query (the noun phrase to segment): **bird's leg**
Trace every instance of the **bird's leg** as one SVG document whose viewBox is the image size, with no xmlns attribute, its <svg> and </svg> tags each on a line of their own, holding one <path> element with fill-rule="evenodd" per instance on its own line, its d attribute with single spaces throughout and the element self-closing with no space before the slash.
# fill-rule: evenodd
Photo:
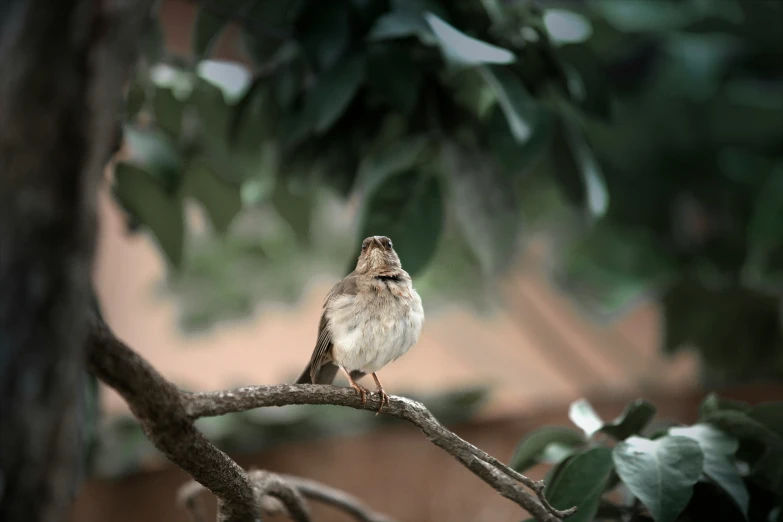
<svg viewBox="0 0 783 522">
<path fill-rule="evenodd" d="M 381 400 L 381 403 L 376 415 L 380 413 L 383 407 L 384 403 L 389 404 L 389 397 L 384 390 L 382 385 L 380 382 L 378 377 L 374 371 L 372 375 L 374 379 L 377 386 L 377 392 L 380 396 Z"/>
<path fill-rule="evenodd" d="M 348 380 L 350 385 L 356 392 L 360 394 L 363 407 L 366 403 L 366 394 L 370 392 L 364 387 L 354 381 L 350 374 L 344 367 L 340 366 L 340 368 L 345 374 Z"/>
</svg>

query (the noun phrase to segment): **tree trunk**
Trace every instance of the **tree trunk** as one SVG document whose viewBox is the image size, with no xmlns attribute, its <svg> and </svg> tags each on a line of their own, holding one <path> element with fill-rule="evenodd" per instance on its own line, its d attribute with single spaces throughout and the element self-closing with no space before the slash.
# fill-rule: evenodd
<svg viewBox="0 0 783 522">
<path fill-rule="evenodd" d="M 136 45 L 151 2 L 123 0 L 6 0 L 0 3 L 0 519 L 5 522 L 63 520 L 75 489 L 75 471 L 78 464 L 79 396 L 82 385 L 91 271 L 95 238 L 96 189 L 109 153 L 124 80 L 136 54 Z"/>
</svg>

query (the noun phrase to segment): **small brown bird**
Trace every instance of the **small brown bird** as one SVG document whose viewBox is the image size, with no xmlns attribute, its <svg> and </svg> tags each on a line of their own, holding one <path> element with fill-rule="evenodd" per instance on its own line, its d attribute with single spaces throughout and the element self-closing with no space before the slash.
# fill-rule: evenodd
<svg viewBox="0 0 783 522">
<path fill-rule="evenodd" d="M 356 267 L 351 273 L 334 285 L 325 298 L 319 326 L 317 341 L 309 363 L 296 383 L 332 384 L 338 368 L 344 372 L 352 388 L 358 392 L 364 405 L 369 391 L 355 381 L 372 372 L 381 400 L 378 414 L 389 400 L 379 380 L 376 372 L 408 351 L 418 340 L 424 320 L 421 298 L 414 288 L 409 274 L 404 270 L 389 238 L 384 236 L 373 236 L 364 239 Z"/>
</svg>

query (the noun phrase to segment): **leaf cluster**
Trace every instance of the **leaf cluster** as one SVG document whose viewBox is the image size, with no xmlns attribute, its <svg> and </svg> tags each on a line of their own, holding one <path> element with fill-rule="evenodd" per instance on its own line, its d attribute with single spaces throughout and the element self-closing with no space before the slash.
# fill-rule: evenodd
<svg viewBox="0 0 783 522">
<path fill-rule="evenodd" d="M 246 270 L 233 275 L 233 266 L 280 266 L 271 280 L 281 279 L 289 260 L 301 258 L 302 250 L 324 257 L 323 244 L 347 245 L 336 263 L 347 271 L 355 258 L 359 238 L 376 234 L 392 236 L 405 266 L 425 291 L 437 290 L 445 299 L 462 298 L 482 308 L 486 301 L 474 297 L 512 266 L 526 239 L 543 229 L 556 239 L 551 266 L 552 281 L 599 321 L 615 318 L 643 299 L 657 298 L 663 306 L 668 354 L 692 345 L 700 349 L 708 381 L 783 376 L 783 336 L 780 325 L 783 219 L 783 79 L 779 66 L 783 6 L 774 0 L 602 0 L 535 3 L 526 1 L 358 0 L 227 0 L 201 3 L 193 28 L 191 56 L 175 56 L 161 47 L 160 30 L 151 30 L 145 56 L 127 96 L 126 137 L 136 155 L 117 165 L 115 192 L 135 225 L 150 230 L 186 288 L 208 279 L 219 304 L 193 313 L 207 324 L 221 313 L 246 315 L 257 298 Z M 197 202 L 215 234 L 234 238 L 243 221 L 261 232 L 234 248 L 205 247 L 185 218 L 186 202 Z M 359 205 L 348 237 L 321 208 L 325 195 Z M 244 63 L 211 59 L 211 54 L 230 25 L 239 29 Z"/>
<path fill-rule="evenodd" d="M 702 403 L 698 422 L 689 426 L 655 421 L 656 407 L 645 400 L 633 401 L 617 419 L 604 421 L 584 398 L 574 402 L 569 407 L 569 417 L 578 429 L 556 426 L 541 427 L 521 439 L 508 465 L 521 473 L 538 464 L 551 465 L 546 478 L 546 496 L 554 507 L 561 509 L 576 505 L 579 509 L 568 521 L 708 522 L 713 521 L 779 522 L 783 517 L 783 403 L 770 402 L 753 405 L 725 400 L 711 393 Z"/>
</svg>

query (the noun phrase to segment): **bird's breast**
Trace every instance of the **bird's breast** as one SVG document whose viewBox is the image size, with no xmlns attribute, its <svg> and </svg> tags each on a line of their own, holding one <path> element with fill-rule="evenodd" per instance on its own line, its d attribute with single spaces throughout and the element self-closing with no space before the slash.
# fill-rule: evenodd
<svg viewBox="0 0 783 522">
<path fill-rule="evenodd" d="M 420 298 L 414 289 L 409 285 L 386 283 L 384 288 L 358 294 L 354 296 L 342 296 L 333 302 L 327 314 L 332 334 L 334 360 L 349 370 L 375 371 L 403 355 L 417 342 L 423 324 L 424 316 Z"/>
</svg>

